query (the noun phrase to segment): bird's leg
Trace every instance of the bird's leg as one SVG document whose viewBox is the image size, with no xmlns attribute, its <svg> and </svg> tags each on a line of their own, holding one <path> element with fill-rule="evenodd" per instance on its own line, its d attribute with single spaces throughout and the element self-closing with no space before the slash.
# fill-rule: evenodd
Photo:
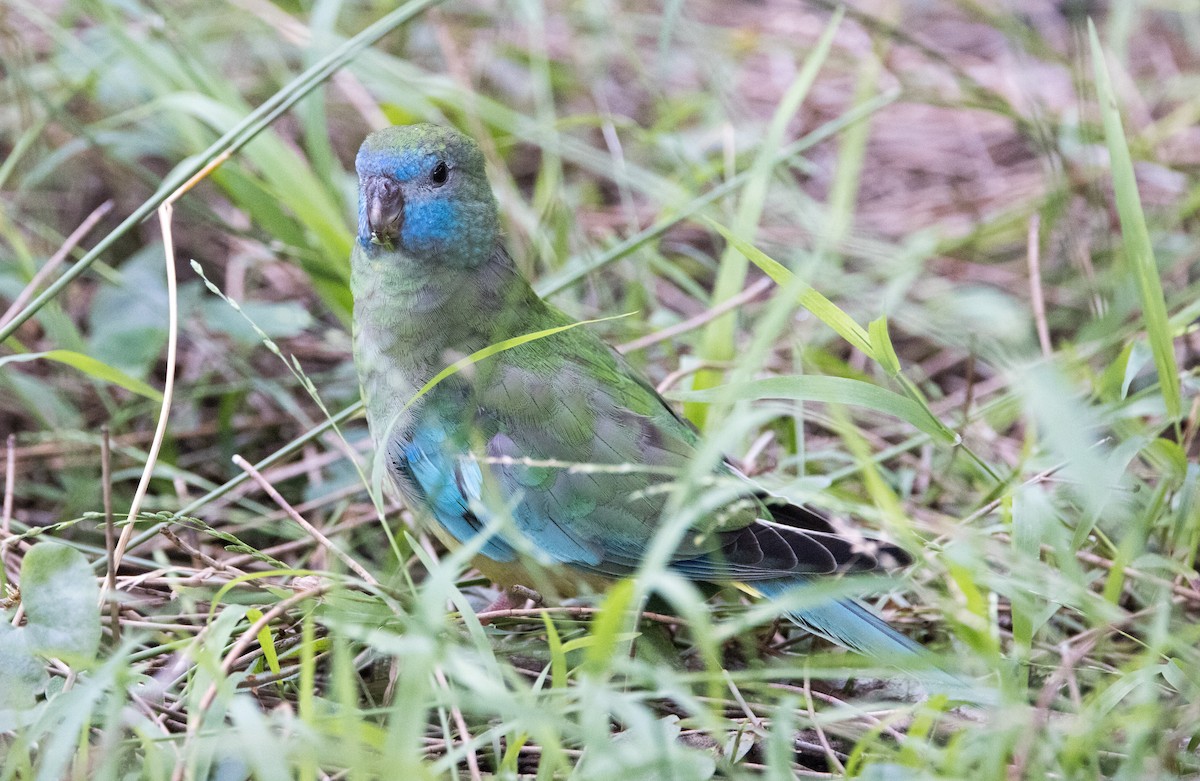
<svg viewBox="0 0 1200 781">
<path fill-rule="evenodd" d="M 537 591 L 529 587 L 519 584 L 515 584 L 506 590 L 513 598 L 519 600 L 522 607 L 526 600 L 531 601 L 534 608 L 542 605 L 544 600 L 541 594 Z"/>
<path fill-rule="evenodd" d="M 536 591 L 523 585 L 515 584 L 502 590 L 497 598 L 477 614 L 482 615 L 523 608 L 527 601 L 532 601 L 533 605 L 537 606 L 542 604 L 544 598 Z M 485 617 L 480 620 L 485 625 L 491 621 Z"/>
</svg>

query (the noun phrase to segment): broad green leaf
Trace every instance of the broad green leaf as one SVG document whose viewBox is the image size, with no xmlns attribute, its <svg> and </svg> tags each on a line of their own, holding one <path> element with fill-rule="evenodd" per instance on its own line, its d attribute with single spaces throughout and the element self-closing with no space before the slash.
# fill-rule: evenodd
<svg viewBox="0 0 1200 781">
<path fill-rule="evenodd" d="M 146 398 L 160 402 L 162 398 L 161 393 L 148 384 L 129 375 L 117 368 L 84 354 L 68 350 L 52 350 L 47 352 L 12 355 L 0 358 L 0 366 L 10 363 L 23 362 L 43 359 L 58 362 L 79 370 L 97 379 L 116 385 Z"/>
<path fill-rule="evenodd" d="M 1140 294 L 1147 335 L 1159 377 L 1167 416 L 1177 421 L 1182 415 L 1181 391 L 1171 329 L 1169 325 L 1162 286 L 1137 186 L 1133 164 L 1123 128 L 1115 93 L 1112 87 L 1103 51 L 1093 22 L 1089 18 L 1088 25 L 1097 90 L 1110 160 L 1113 189 L 1122 230 L 1122 238 L 1126 257 L 1131 266 Z"/>
<path fill-rule="evenodd" d="M 21 595 L 27 618 L 28 643 L 31 650 L 45 656 L 58 658 L 71 665 L 86 665 L 94 660 L 99 649 L 101 630 L 99 608 L 99 591 L 94 573 L 84 556 L 74 548 L 54 542 L 41 542 L 31 548 L 24 558 L 21 569 Z"/>
<path fill-rule="evenodd" d="M 668 398 L 675 400 L 696 400 L 709 402 L 729 399 L 756 400 L 771 398 L 843 404 L 867 408 L 902 419 L 935 438 L 948 442 L 956 442 L 956 436 L 924 407 L 912 399 L 872 384 L 845 378 L 814 375 L 776 377 L 731 384 L 701 391 L 682 391 L 669 394 Z"/>
<path fill-rule="evenodd" d="M 256 346 L 262 341 L 257 331 L 245 321 L 252 321 L 269 339 L 284 339 L 296 336 L 311 326 L 314 319 L 302 303 L 289 301 L 282 302 L 242 301 L 239 308 L 240 315 L 221 302 L 206 298 L 201 304 L 200 310 L 207 325 L 214 330 L 223 333 L 247 346 Z"/>
<path fill-rule="evenodd" d="M 29 649 L 25 629 L 12 627 L 6 620 L 0 620 L 0 733 L 11 730 L 28 720 L 37 695 L 44 690 L 49 676 L 42 663 Z"/>
<path fill-rule="evenodd" d="M 89 334 L 87 340 L 86 353 L 132 376 L 144 378 L 157 363 L 168 340 L 169 305 L 162 244 L 153 242 L 129 256 L 120 266 L 117 281 L 99 285 L 91 304 L 88 315 Z"/>
</svg>

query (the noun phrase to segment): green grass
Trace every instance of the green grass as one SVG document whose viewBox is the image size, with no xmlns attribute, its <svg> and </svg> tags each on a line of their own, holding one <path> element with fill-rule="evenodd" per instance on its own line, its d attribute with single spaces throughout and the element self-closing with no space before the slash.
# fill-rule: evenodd
<svg viewBox="0 0 1200 781">
<path fill-rule="evenodd" d="M 0 310 L 23 298 L 0 328 L 0 432 L 13 434 L 0 527 L 0 778 L 795 778 L 1190 778 L 1200 773 L 1197 415 L 1198 179 L 1193 159 L 1199 29 L 1186 2 L 1126 2 L 1093 19 L 1044 8 L 1022 18 L 967 2 L 893 3 L 886 18 L 820 3 L 512 4 L 439 3 L 14 3 L 0 7 Z M 646 343 L 626 354 L 704 429 L 704 445 L 640 577 L 590 597 L 478 621 L 491 592 L 470 567 L 470 549 L 447 553 L 379 486 L 350 357 L 348 272 L 357 143 L 378 124 L 421 120 L 453 123 L 481 140 L 512 247 L 539 290 L 615 344 Z M 778 624 L 779 607 L 698 592 L 661 566 L 696 509 L 691 498 L 723 454 L 776 490 L 901 543 L 917 562 L 895 577 L 827 582 L 800 599 L 859 594 L 995 702 L 963 708 L 915 695 L 903 674 Z M 161 445 L 157 445 L 170 297 L 157 209 L 171 202 L 179 349 Z M 1049 351 L 1038 345 L 1026 238 L 1034 215 Z M 716 309 L 765 275 L 773 284 L 730 311 Z M 107 562 L 123 530 L 130 544 L 109 589 Z M 21 291 L 56 252 L 65 260 L 25 296 Z M 262 486 L 267 483 L 306 520 L 297 523 Z M 65 239 L 94 212 L 99 223 L 73 243 Z M 105 478 L 102 426 L 111 431 L 111 474 Z M 124 525 L 148 461 L 147 490 Z"/>
</svg>

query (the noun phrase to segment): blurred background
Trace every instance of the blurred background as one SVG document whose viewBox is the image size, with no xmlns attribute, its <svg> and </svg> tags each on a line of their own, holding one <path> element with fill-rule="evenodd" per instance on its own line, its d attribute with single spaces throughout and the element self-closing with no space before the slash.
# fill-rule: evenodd
<svg viewBox="0 0 1200 781">
<path fill-rule="evenodd" d="M 562 773 L 643 717 L 680 740 L 637 742 L 579 771 L 598 777 L 684 767 L 688 777 L 742 772 L 897 777 L 1183 777 L 1197 772 L 1196 546 L 1200 538 L 1196 428 L 1200 135 L 1200 8 L 1194 0 L 1005 0 L 757 1 L 383 2 L 5 0 L 0 14 L 0 312 L 0 435 L 11 435 L 3 522 L 5 578 L 12 583 L 38 531 L 71 543 L 103 569 L 101 426 L 112 431 L 112 498 L 120 519 L 130 504 L 158 422 L 169 329 L 163 234 L 153 208 L 202 165 L 238 148 L 176 201 L 171 223 L 180 321 L 173 402 L 138 533 L 172 517 L 174 533 L 137 536 L 118 576 L 129 624 L 146 677 L 170 668 L 215 610 L 270 598 L 260 577 L 243 600 L 211 592 L 245 572 L 344 569 L 230 460 L 262 461 L 299 437 L 307 440 L 262 472 L 283 497 L 391 588 L 422 579 L 436 548 L 386 496 L 381 502 L 394 530 L 415 536 L 389 546 L 361 473 L 370 460 L 364 423 L 313 431 L 359 399 L 350 353 L 349 257 L 356 205 L 353 153 L 371 129 L 421 120 L 452 124 L 481 141 L 514 257 L 544 295 L 579 319 L 636 313 L 595 327 L 669 394 L 714 387 L 732 376 L 829 375 L 909 393 L 962 441 L 945 443 L 883 405 L 799 401 L 680 406 L 740 466 L 776 489 L 899 540 L 919 562 L 874 603 L 900 627 L 1004 694 L 1008 709 L 963 716 L 909 703 L 875 717 L 833 671 L 825 698 L 750 683 L 751 706 L 711 668 L 681 679 L 662 658 L 704 656 L 686 635 L 673 634 L 644 659 L 609 659 L 613 722 L 544 725 L 473 688 L 471 639 L 452 621 L 462 662 L 448 684 L 411 695 L 432 716 L 405 746 L 430 761 L 421 772 Z M 132 757 L 195 757 L 266 777 L 233 743 L 179 753 L 198 685 L 180 672 L 159 680 L 166 697 L 139 716 L 94 716 L 118 734 L 95 762 L 113 773 Z M 862 325 L 884 319 L 904 380 L 852 347 L 809 310 L 776 306 L 775 287 L 703 218 L 716 220 L 791 270 Z M 277 731 L 300 686 L 281 673 L 279 688 L 223 698 L 259 697 L 251 731 L 316 778 L 382 762 L 370 749 L 346 759 L 332 729 L 297 732 L 336 760 L 315 760 Z M 777 670 L 768 679 L 793 680 L 812 642 L 757 617 L 757 641 L 722 638 L 726 668 Z M 537 617 L 490 629 L 492 643 L 533 659 L 511 675 L 545 665 L 546 629 Z M 1094 21 L 1124 138 L 1105 125 L 1088 22 Z M 386 732 L 402 703 L 385 697 L 371 707 L 347 693 L 341 705 Z M 388 652 L 343 623 L 317 618 L 332 647 Z M 471 744 L 449 714 L 465 701 L 470 731 L 494 736 Z M 357 54 L 338 47 L 383 18 Z M 590 700 L 563 694 L 561 714 L 582 714 Z M 734 749 L 711 736 L 724 730 L 755 735 Z M 567 619 L 563 639 L 588 637 L 588 623 Z M 505 750 L 532 733 L 545 753 Z M 74 275 L 34 310 L 29 303 L 65 274 Z M 446 627 L 427 615 L 420 626 L 433 638 Z M 157 723 L 154 749 L 134 738 Z M 1125 155 L 1137 184 L 1119 177 Z"/>
</svg>

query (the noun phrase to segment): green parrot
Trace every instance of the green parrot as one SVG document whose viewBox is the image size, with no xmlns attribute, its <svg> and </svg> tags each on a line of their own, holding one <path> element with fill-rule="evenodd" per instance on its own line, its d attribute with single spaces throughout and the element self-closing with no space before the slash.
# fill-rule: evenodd
<svg viewBox="0 0 1200 781">
<path fill-rule="evenodd" d="M 482 153 L 474 141 L 451 128 L 421 124 L 386 128 L 367 136 L 355 160 L 359 181 L 358 233 L 352 255 L 355 358 L 372 437 L 384 467 L 411 510 L 434 521 L 444 541 L 464 543 L 485 535 L 475 566 L 500 586 L 534 585 L 524 563 L 532 557 L 557 573 L 556 588 L 570 592 L 579 581 L 597 585 L 635 572 L 663 522 L 672 482 L 696 458 L 699 436 L 622 357 L 587 329 L 541 299 L 516 268 L 504 244 Z M 714 478 L 739 487 L 735 496 L 725 490 L 708 513 L 690 527 L 670 557 L 670 568 L 690 580 L 734 586 L 769 599 L 822 577 L 874 570 L 887 561 L 906 563 L 909 557 L 893 545 L 852 543 L 815 512 L 772 498 L 729 465 L 720 464 Z M 787 613 L 800 626 L 861 653 L 899 664 L 924 650 L 855 600 L 833 600 Z M 492 344 L 555 329 L 563 330 L 499 351 L 438 382 L 414 404 L 409 400 L 445 367 Z"/>
</svg>

